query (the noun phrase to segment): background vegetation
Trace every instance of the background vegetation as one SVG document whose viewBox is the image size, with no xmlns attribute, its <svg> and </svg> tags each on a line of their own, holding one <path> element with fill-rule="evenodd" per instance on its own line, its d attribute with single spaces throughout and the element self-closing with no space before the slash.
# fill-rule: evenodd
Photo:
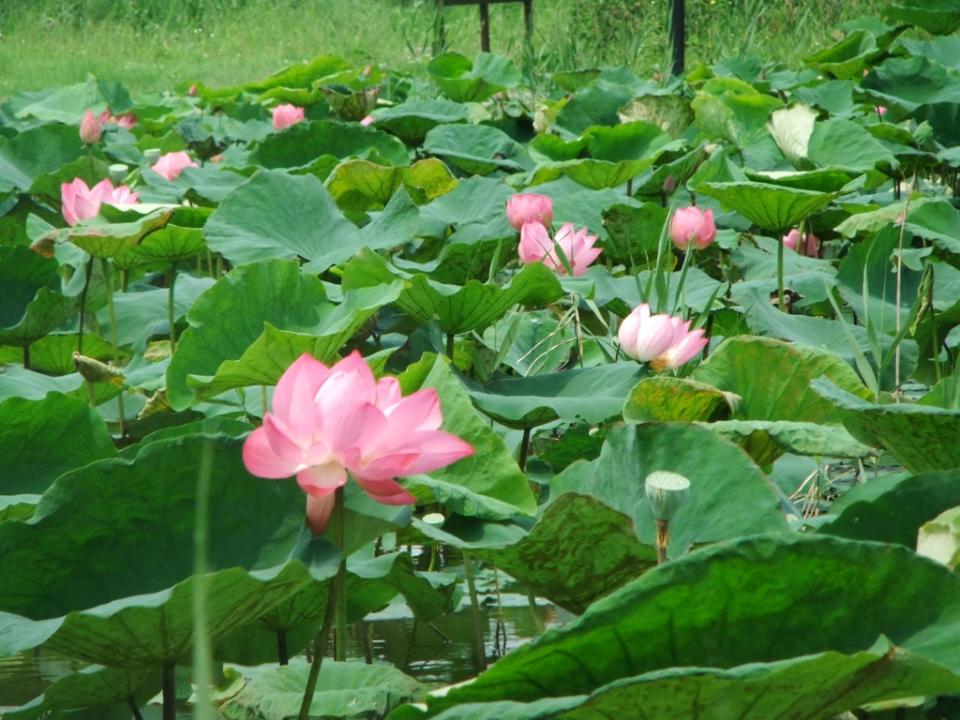
<svg viewBox="0 0 960 720">
<path fill-rule="evenodd" d="M 81 81 L 90 73 L 124 82 L 133 92 L 158 91 L 195 78 L 211 84 L 230 84 L 267 74 L 282 66 L 323 53 L 337 54 L 354 61 L 416 66 L 429 59 L 433 37 L 434 0 L 109 0 L 2 0 L 0 10 L 0 95 Z M 790 63 L 840 38 L 839 24 L 857 17 L 878 13 L 882 0 L 688 0 L 688 49 L 691 65 L 745 52 L 757 52 L 766 59 Z M 648 75 L 666 66 L 666 34 L 667 0 L 536 0 L 534 58 L 543 70 L 603 64 L 627 64 Z M 522 55 L 521 5 L 506 5 L 491 9 L 493 51 Z M 472 56 L 479 45 L 476 8 L 450 8 L 446 13 L 448 47 Z"/>
</svg>

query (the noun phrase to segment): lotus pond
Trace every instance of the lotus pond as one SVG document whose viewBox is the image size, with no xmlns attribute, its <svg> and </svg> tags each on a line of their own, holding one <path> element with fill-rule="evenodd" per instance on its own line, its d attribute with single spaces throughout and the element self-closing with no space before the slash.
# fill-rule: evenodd
<svg viewBox="0 0 960 720">
<path fill-rule="evenodd" d="M 12 96 L 0 103 L 0 712 L 2 718 L 113 718 L 672 719 L 960 718 L 960 362 L 960 2 L 895 0 L 883 16 L 846 24 L 841 39 L 792 70 L 743 56 L 657 82 L 616 67 L 535 75 L 496 55 L 440 54 L 418 75 L 321 56 L 241 87 L 213 88 L 188 79 L 174 92 L 137 98 L 109 79 Z"/>
</svg>

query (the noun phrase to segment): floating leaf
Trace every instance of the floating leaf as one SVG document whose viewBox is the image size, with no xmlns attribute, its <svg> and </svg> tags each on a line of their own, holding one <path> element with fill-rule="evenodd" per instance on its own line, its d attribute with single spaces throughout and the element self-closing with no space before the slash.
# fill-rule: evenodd
<svg viewBox="0 0 960 720">
<path fill-rule="evenodd" d="M 724 183 L 712 182 L 699 183 L 695 188 L 696 192 L 716 198 L 724 207 L 737 211 L 749 220 L 762 228 L 779 232 L 785 232 L 798 224 L 812 214 L 826 207 L 835 198 L 834 194 L 791 188 L 765 183 L 741 181 Z"/>
<path fill-rule="evenodd" d="M 456 102 L 479 102 L 487 99 L 496 93 L 518 84 L 521 79 L 521 74 L 512 61 L 505 57 L 485 52 L 478 53 L 473 63 L 466 57 L 457 53 L 450 52 L 437 55 L 427 66 L 428 72 L 447 97 Z"/>
<path fill-rule="evenodd" d="M 423 144 L 423 151 L 445 158 L 452 165 L 470 174 L 487 174 L 499 169 L 509 171 L 523 170 L 526 152 L 523 147 L 498 128 L 483 125 L 451 124 L 437 126 L 428 132 Z"/>
<path fill-rule="evenodd" d="M 623 418 L 630 422 L 688 422 L 709 420 L 717 415 L 729 415 L 737 406 L 739 399 L 735 394 L 723 392 L 708 384 L 688 379 L 665 376 L 654 376 L 642 380 L 632 388 L 623 405 Z"/>
<path fill-rule="evenodd" d="M 43 257 L 22 246 L 0 246 L 0 284 L 3 288 L 4 298 L 0 306 L 0 343 L 19 346 L 29 345 L 58 327 L 76 311 L 77 298 L 61 294 L 57 261 Z"/>
</svg>

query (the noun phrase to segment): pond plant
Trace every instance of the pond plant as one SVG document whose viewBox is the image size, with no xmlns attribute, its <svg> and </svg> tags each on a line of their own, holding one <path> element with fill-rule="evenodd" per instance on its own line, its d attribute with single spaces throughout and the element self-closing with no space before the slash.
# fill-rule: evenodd
<svg viewBox="0 0 960 720">
<path fill-rule="evenodd" d="M 960 582 L 954 573 L 960 500 L 960 212 L 957 208 L 960 100 L 956 1 L 894 0 L 883 19 L 860 19 L 797 70 L 742 56 L 655 82 L 618 67 L 538 74 L 498 55 L 441 53 L 418 75 L 321 56 L 241 86 L 214 88 L 187 76 L 176 92 L 136 97 L 107 79 L 15 95 L 0 103 L 0 709 L 3 719 L 148 717 L 303 718 L 633 718 L 666 719 L 949 718 L 960 704 Z M 448 677 L 410 660 L 427 635 L 456 658 Z M 370 639 L 383 618 L 404 621 L 404 633 Z M 527 643 L 507 632 L 507 611 L 524 615 Z M 462 610 L 464 633 L 442 630 Z"/>
</svg>

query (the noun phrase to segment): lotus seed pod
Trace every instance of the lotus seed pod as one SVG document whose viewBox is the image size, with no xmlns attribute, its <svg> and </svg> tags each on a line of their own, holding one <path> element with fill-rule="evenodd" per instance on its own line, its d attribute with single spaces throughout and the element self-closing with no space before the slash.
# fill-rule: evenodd
<svg viewBox="0 0 960 720">
<path fill-rule="evenodd" d="M 161 152 L 159 148 L 152 148 L 144 151 L 143 155 L 146 163 L 152 165 L 160 158 Z"/>
<path fill-rule="evenodd" d="M 90 382 L 108 382 L 122 387 L 124 379 L 123 373 L 119 370 L 96 359 L 74 352 L 72 357 L 76 368 L 79 374 L 86 380 Z"/>
<path fill-rule="evenodd" d="M 433 526 L 441 526 L 445 521 L 445 517 L 442 513 L 432 512 L 424 515 L 423 520 L 426 523 Z"/>
<path fill-rule="evenodd" d="M 645 492 L 656 520 L 670 521 L 677 511 L 683 504 L 689 495 L 690 481 L 685 477 L 676 473 L 665 471 L 656 471 L 647 476 L 645 483 Z"/>
<path fill-rule="evenodd" d="M 960 506 L 946 511 L 922 526 L 919 531 L 917 546 L 917 554 L 922 555 L 954 569 L 960 560 Z"/>
<path fill-rule="evenodd" d="M 118 163 L 116 164 L 111 164 L 108 169 L 110 178 L 113 183 L 118 184 L 122 183 L 126 177 L 129 170 L 128 166 L 126 164 Z"/>
</svg>

